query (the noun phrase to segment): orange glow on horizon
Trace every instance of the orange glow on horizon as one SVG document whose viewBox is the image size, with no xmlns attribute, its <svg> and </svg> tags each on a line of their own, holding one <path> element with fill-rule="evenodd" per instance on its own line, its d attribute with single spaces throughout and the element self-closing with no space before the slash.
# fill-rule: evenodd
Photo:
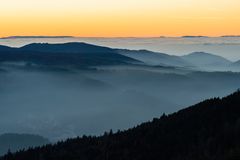
<svg viewBox="0 0 240 160">
<path fill-rule="evenodd" d="M 47 36 L 66 35 L 84 37 L 154 37 L 163 35 L 168 36 L 197 35 L 215 36 L 224 35 L 240 35 L 240 0 L 203 0 L 199 1 L 195 0 L 117 0 L 44 0 L 2 0 L 0 7 L 0 37 L 19 35 L 31 36 L 32 35 L 49 35 Z"/>
</svg>

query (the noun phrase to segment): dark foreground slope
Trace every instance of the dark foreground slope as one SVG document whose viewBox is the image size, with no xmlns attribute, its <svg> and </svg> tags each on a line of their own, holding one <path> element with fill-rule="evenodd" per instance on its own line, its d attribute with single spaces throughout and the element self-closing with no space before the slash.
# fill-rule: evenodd
<svg viewBox="0 0 240 160">
<path fill-rule="evenodd" d="M 71 139 L 64 142 L 60 142 L 55 145 L 50 145 L 40 148 L 30 149 L 24 152 L 19 152 L 15 154 L 10 153 L 0 160 L 78 160 L 149 160 L 154 159 L 159 160 L 235 160 L 240 159 L 240 91 L 239 91 L 231 95 L 222 99 L 218 98 L 210 99 L 196 105 L 167 116 L 163 115 L 160 119 L 155 119 L 151 122 L 147 122 L 129 130 L 113 134 L 112 132 L 107 133 L 103 136 L 99 137 L 88 137 L 84 136 L 81 138 Z"/>
</svg>

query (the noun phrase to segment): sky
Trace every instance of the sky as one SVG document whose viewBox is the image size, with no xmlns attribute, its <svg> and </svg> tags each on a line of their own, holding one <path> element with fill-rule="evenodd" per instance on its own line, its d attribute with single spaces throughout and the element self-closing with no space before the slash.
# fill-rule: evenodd
<svg viewBox="0 0 240 160">
<path fill-rule="evenodd" d="M 68 36 L 91 37 L 146 37 L 169 36 L 198 35 L 212 36 L 229 35 L 240 35 L 240 0 L 0 0 L 0 37 L 21 35 L 28 36 L 36 35 L 59 36 L 70 35 Z"/>
</svg>

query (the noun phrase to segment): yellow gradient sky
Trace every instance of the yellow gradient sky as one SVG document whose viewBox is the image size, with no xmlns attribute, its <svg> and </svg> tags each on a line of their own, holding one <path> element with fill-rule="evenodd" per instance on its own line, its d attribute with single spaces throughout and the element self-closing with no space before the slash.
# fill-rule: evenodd
<svg viewBox="0 0 240 160">
<path fill-rule="evenodd" d="M 197 35 L 217 36 L 222 35 L 240 35 L 240 0 L 0 0 L 0 37 L 16 35 L 67 35 L 89 37 L 144 37 L 159 36 L 163 35 L 168 36 Z"/>
</svg>

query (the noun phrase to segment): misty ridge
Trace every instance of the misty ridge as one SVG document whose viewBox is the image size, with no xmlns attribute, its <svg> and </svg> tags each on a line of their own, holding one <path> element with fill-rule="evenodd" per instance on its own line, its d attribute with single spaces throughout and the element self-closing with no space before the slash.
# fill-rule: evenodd
<svg viewBox="0 0 240 160">
<path fill-rule="evenodd" d="M 165 113 L 171 113 L 184 107 L 189 106 L 210 97 L 224 96 L 237 90 L 240 86 L 239 61 L 234 62 L 213 54 L 202 52 L 196 52 L 183 56 L 176 56 L 145 50 L 116 49 L 84 43 L 73 42 L 61 44 L 34 43 L 18 48 L 14 47 L 0 46 L 0 134 L 9 133 L 24 133 L 41 135 L 47 138 L 52 142 L 82 135 L 99 135 L 111 129 L 115 131 L 119 129 L 123 130 L 136 125 Z"/>
<path fill-rule="evenodd" d="M 223 57 L 215 55 L 210 53 L 202 52 L 194 52 L 187 55 L 181 56 L 176 56 L 158 52 L 154 52 L 146 50 L 138 50 L 118 49 L 114 49 L 106 47 L 98 46 L 80 42 L 71 42 L 62 44 L 34 43 L 18 48 L 4 46 L 0 46 L 1 56 L 1 62 L 26 62 L 31 64 L 49 65 L 56 66 L 71 65 L 76 67 L 108 65 L 134 64 L 134 62 L 140 64 L 144 65 L 157 66 L 178 67 L 182 67 L 199 70 L 208 71 L 239 71 L 239 61 L 231 61 Z M 79 55 L 81 52 L 81 56 Z M 15 54 L 20 53 L 22 54 Z"/>
</svg>

